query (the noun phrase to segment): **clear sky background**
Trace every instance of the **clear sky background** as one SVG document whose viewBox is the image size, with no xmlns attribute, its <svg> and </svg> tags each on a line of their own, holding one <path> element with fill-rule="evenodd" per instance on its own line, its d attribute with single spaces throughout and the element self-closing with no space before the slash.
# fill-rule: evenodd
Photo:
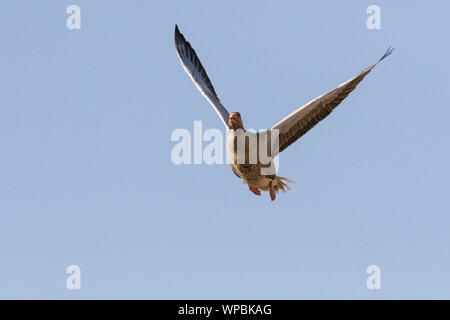
<svg viewBox="0 0 450 320">
<path fill-rule="evenodd" d="M 449 1 L 284 1 L 166 1 L 7 1 L 0 1 L 0 275 L 0 298 L 121 299 L 201 299 L 234 298 L 277 299 L 336 298 L 341 299 L 450 298 L 450 153 L 449 149 L 450 89 Z M 231 111 L 240 111 L 248 128 L 268 128 L 302 104 L 342 83 L 376 61 L 390 45 L 396 48 L 393 55 L 381 63 L 333 113 L 281 155 L 279 174 L 297 180 L 292 189 L 271 202 L 267 193 L 259 198 L 250 193 L 226 165 L 173 165 L 170 159 L 172 131 L 177 128 L 192 130 L 194 120 L 203 120 L 203 128 L 223 128 L 219 119 L 180 66 L 172 40 L 176 22 L 197 51 L 224 105 Z M 66 7 L 73 3 L 81 6 L 81 30 L 66 29 Z M 66 267 L 73 264 L 81 267 L 81 290 L 66 289 Z M 381 267 L 381 290 L 366 289 L 366 268 L 373 264 Z M 372 3 L 381 6 L 381 30 L 366 29 L 367 9 Z"/>
</svg>

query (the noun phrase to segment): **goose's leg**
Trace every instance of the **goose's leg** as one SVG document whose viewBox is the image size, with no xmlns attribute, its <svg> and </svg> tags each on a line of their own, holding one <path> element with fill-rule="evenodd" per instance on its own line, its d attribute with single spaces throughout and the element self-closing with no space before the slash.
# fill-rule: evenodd
<svg viewBox="0 0 450 320">
<path fill-rule="evenodd" d="M 256 195 L 259 195 L 260 197 L 261 193 L 261 192 L 258 188 L 252 187 L 249 185 L 248 184 L 248 189 Z"/>
<path fill-rule="evenodd" d="M 273 179 L 271 182 L 270 180 L 269 187 L 270 197 L 272 201 L 276 199 L 276 195 L 273 189 L 272 182 L 273 184 Z"/>
</svg>

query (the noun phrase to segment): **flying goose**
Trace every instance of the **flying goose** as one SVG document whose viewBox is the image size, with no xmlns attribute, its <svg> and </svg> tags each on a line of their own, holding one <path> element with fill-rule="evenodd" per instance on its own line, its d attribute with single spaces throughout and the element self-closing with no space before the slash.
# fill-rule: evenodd
<svg viewBox="0 0 450 320">
<path fill-rule="evenodd" d="M 272 146 L 274 141 L 278 142 L 278 149 L 272 150 L 267 153 L 270 157 L 269 161 L 262 161 L 258 149 L 256 161 L 249 161 L 249 155 L 252 147 L 245 135 L 254 136 L 258 142 L 262 139 L 261 133 L 250 133 L 245 130 L 241 116 L 239 112 L 229 112 L 221 103 L 213 86 L 195 51 L 176 25 L 175 30 L 175 45 L 177 53 L 183 67 L 196 86 L 213 107 L 228 130 L 227 137 L 227 151 L 230 161 L 231 168 L 235 175 L 248 185 L 248 189 L 256 195 L 261 195 L 261 190 L 269 191 L 271 200 L 275 200 L 276 194 L 281 191 L 285 192 L 290 188 L 285 182 L 295 182 L 286 178 L 277 176 L 269 169 L 268 173 L 262 170 L 273 168 L 272 160 L 278 153 L 283 151 L 331 113 L 356 87 L 377 64 L 392 53 L 393 49 L 389 48 L 379 60 L 354 77 L 343 83 L 336 88 L 310 101 L 283 119 L 265 132 L 266 136 L 267 149 Z M 245 161 L 239 161 L 239 139 L 244 142 Z M 278 136 L 272 142 L 271 137 L 271 132 L 277 132 Z"/>
</svg>

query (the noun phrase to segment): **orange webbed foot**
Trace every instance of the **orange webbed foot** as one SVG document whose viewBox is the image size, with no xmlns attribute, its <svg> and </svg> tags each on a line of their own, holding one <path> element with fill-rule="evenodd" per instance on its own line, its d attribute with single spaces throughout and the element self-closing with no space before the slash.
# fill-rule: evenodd
<svg viewBox="0 0 450 320">
<path fill-rule="evenodd" d="M 273 189 L 272 184 L 273 181 L 271 181 L 269 185 L 270 191 L 269 189 L 271 201 L 274 201 L 276 199 L 276 195 Z"/>
<path fill-rule="evenodd" d="M 261 195 L 261 191 L 257 188 L 253 187 L 249 185 L 248 184 L 248 189 L 256 195 L 260 196 Z"/>
</svg>

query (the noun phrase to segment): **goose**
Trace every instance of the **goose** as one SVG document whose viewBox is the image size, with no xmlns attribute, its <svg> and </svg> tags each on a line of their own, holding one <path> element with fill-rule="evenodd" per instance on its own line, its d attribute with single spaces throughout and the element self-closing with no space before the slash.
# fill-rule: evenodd
<svg viewBox="0 0 450 320">
<path fill-rule="evenodd" d="M 269 192 L 271 201 L 276 200 L 276 193 L 285 192 L 290 189 L 287 182 L 294 183 L 293 179 L 277 176 L 271 168 L 275 168 L 272 159 L 296 141 L 332 112 L 356 87 L 377 64 L 392 53 L 393 48 L 389 47 L 385 53 L 373 64 L 352 78 L 330 91 L 321 95 L 305 104 L 277 123 L 271 128 L 261 132 L 255 133 L 245 130 L 240 112 L 228 112 L 221 102 L 202 64 L 195 51 L 175 24 L 175 45 L 177 54 L 182 66 L 202 94 L 214 108 L 227 130 L 226 146 L 232 172 L 247 185 L 249 190 L 256 195 L 261 195 L 261 190 Z M 259 149 L 256 153 L 257 157 L 250 161 L 250 153 L 260 148 L 262 139 L 267 145 L 267 153 L 269 160 L 262 161 Z M 258 143 L 252 145 L 249 141 L 254 137 Z M 239 148 L 238 140 L 243 141 L 243 147 Z M 244 156 L 244 160 L 239 160 L 240 152 Z M 273 146 L 277 146 L 274 151 Z"/>
</svg>

